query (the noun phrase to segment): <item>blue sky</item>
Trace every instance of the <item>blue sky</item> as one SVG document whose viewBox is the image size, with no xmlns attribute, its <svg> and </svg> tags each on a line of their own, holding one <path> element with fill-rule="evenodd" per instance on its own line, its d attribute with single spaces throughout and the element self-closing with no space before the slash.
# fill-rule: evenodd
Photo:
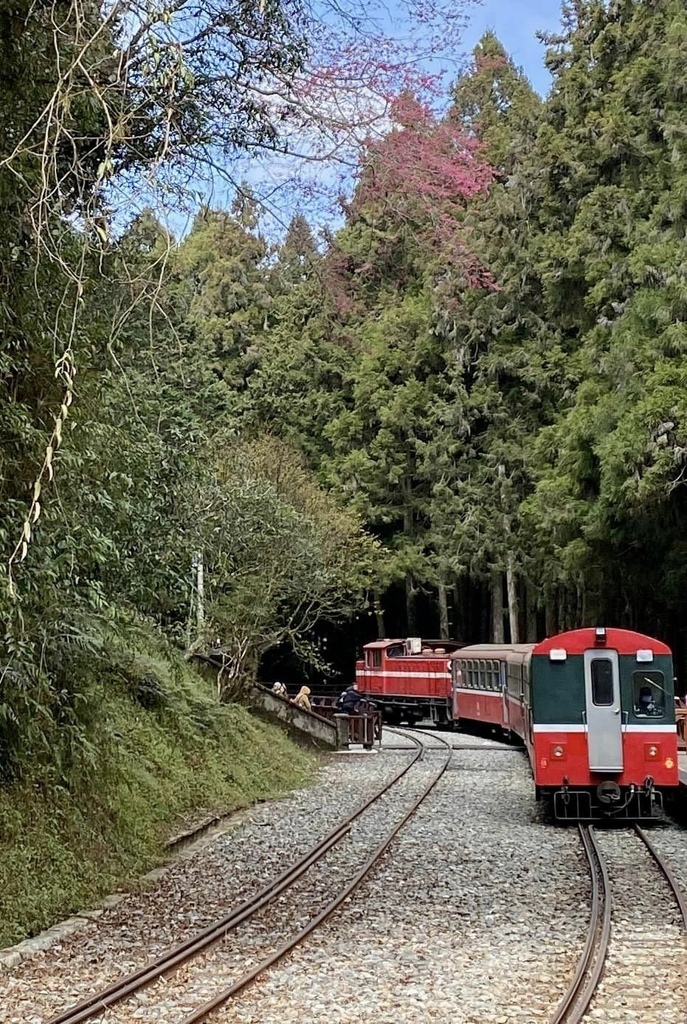
<svg viewBox="0 0 687 1024">
<path fill-rule="evenodd" d="M 537 30 L 556 31 L 560 26 L 560 0 L 483 0 L 470 14 L 470 22 L 464 37 L 465 50 L 470 51 L 486 29 L 493 30 L 517 65 L 523 67 L 534 88 L 543 96 L 548 91 L 550 80 L 543 62 L 544 49 L 535 36 Z"/>
<path fill-rule="evenodd" d="M 461 50 L 467 57 L 483 33 L 489 29 L 494 31 L 516 64 L 523 68 L 534 88 L 544 97 L 549 90 L 550 78 L 543 62 L 544 48 L 535 35 L 538 30 L 555 31 L 560 28 L 560 0 L 474 0 L 474 6 L 468 9 L 469 21 L 461 42 Z M 202 185 L 200 191 L 212 193 L 211 202 L 225 207 L 230 204 L 231 197 L 225 184 L 215 176 L 214 186 Z M 163 218 L 177 234 L 183 235 L 191 223 L 177 208 Z M 243 176 L 248 181 L 262 181 L 266 174 L 266 166 L 256 164 L 247 168 Z M 450 69 L 446 82 L 453 80 L 458 67 Z M 387 0 L 392 11 L 397 0 Z"/>
</svg>

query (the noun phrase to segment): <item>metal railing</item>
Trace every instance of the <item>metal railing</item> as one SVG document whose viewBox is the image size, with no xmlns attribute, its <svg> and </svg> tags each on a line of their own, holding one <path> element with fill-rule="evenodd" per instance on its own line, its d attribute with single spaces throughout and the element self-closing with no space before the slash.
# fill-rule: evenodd
<svg viewBox="0 0 687 1024">
<path fill-rule="evenodd" d="M 361 708 L 351 715 L 341 713 L 337 710 L 335 697 L 323 697 L 315 696 L 310 699 L 313 712 L 329 720 L 341 723 L 339 727 L 343 734 L 340 738 L 341 745 L 360 744 L 366 749 L 371 749 L 376 742 L 381 745 L 382 735 L 382 716 L 379 710 L 369 707 L 365 707 L 366 702 L 361 698 Z"/>
</svg>

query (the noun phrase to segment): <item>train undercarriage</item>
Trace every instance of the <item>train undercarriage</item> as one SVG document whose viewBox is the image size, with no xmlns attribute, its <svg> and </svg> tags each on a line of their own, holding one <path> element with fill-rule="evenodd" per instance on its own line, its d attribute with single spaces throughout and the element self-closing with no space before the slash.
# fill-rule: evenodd
<svg viewBox="0 0 687 1024">
<path fill-rule="evenodd" d="M 641 785 L 632 784 L 622 787 L 612 780 L 604 780 L 593 786 L 572 786 L 565 784 L 558 788 L 538 789 L 537 796 L 550 805 L 555 820 L 562 822 L 621 821 L 654 821 L 662 819 L 664 810 L 662 792 L 654 786 L 653 779 L 648 776 Z"/>
<path fill-rule="evenodd" d="M 412 726 L 423 720 L 429 720 L 436 724 L 452 729 L 453 725 L 450 716 L 450 709 L 447 701 L 435 700 L 431 698 L 426 699 L 380 696 L 370 695 L 369 699 L 382 713 L 384 722 L 392 726 L 404 723 Z"/>
</svg>

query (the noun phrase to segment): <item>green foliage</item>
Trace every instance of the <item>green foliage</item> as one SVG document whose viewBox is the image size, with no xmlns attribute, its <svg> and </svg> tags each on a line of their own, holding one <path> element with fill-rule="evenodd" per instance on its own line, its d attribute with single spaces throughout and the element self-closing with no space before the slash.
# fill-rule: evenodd
<svg viewBox="0 0 687 1024">
<path fill-rule="evenodd" d="M 305 659 L 316 664 L 320 661 L 312 644 L 313 628 L 322 620 L 341 620 L 359 605 L 366 588 L 375 577 L 377 550 L 374 542 L 363 533 L 357 517 L 339 508 L 333 498 L 318 488 L 297 454 L 277 438 L 262 437 L 252 442 L 227 447 L 220 462 L 215 501 L 206 519 L 206 585 L 213 628 L 217 630 L 226 662 L 221 695 L 239 696 L 243 687 L 253 680 L 261 655 L 274 646 L 287 643 Z"/>
<path fill-rule="evenodd" d="M 8 945 L 78 910 L 91 909 L 100 897 L 158 863 L 164 856 L 164 842 L 182 815 L 199 822 L 205 813 L 238 808 L 281 793 L 305 781 L 313 767 L 311 757 L 297 748 L 277 729 L 258 722 L 237 706 L 218 707 L 210 685 L 150 628 L 135 627 L 136 649 L 109 646 L 100 658 L 82 667 L 81 688 L 91 688 L 97 728 L 97 771 L 72 777 L 69 784 L 58 784 L 38 765 L 31 766 L 22 780 L 0 788 L 0 946 Z"/>
<path fill-rule="evenodd" d="M 329 485 L 362 516 L 387 549 L 384 584 L 405 578 L 409 628 L 413 628 L 412 596 L 419 589 L 445 591 L 463 578 L 467 613 L 490 586 L 494 620 L 486 634 L 481 613 L 465 627 L 485 639 L 498 632 L 503 578 L 508 577 L 512 630 L 531 636 L 596 618 L 638 626 L 682 639 L 687 579 L 684 574 L 684 490 L 687 443 L 684 426 L 685 282 L 684 239 L 687 225 L 684 116 L 687 17 L 679 0 L 651 4 L 587 0 L 564 5 L 562 34 L 547 40 L 553 89 L 543 104 L 490 32 L 476 46 L 473 66 L 455 83 L 449 117 L 482 142 L 497 174 L 488 194 L 475 196 L 456 217 L 477 261 L 493 275 L 493 287 L 477 287 L 458 271 L 422 251 L 427 223 L 410 223 L 404 213 L 413 197 L 372 198 L 367 165 L 346 222 L 321 259 L 323 294 L 316 309 L 317 286 L 290 294 L 288 329 L 280 335 L 279 392 L 298 391 L 306 397 L 273 405 L 270 425 L 298 442 Z M 249 386 L 270 372 L 261 364 Z"/>
</svg>

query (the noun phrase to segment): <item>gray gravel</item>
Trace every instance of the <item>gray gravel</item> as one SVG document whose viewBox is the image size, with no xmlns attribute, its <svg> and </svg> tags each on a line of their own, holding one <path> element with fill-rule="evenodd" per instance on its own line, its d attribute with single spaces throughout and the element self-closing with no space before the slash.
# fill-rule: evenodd
<svg viewBox="0 0 687 1024">
<path fill-rule="evenodd" d="M 531 775 L 524 754 L 484 738 L 427 731 L 420 736 L 430 749 L 404 780 L 356 825 L 348 839 L 271 907 L 243 925 L 207 955 L 98 1019 L 104 1022 L 150 1021 L 180 1024 L 186 1014 L 234 980 L 316 914 L 357 868 L 445 760 L 437 738 L 440 734 L 453 745 L 482 747 L 454 751 L 451 767 L 356 894 L 315 935 L 212 1018 L 216 1022 L 337 1024 L 435 1021 L 456 1024 L 528 1024 L 547 1020 L 571 977 L 584 941 L 589 911 L 589 885 L 576 830 L 555 828 L 540 820 L 534 803 Z M 315 785 L 284 800 L 252 810 L 245 825 L 217 837 L 168 873 L 146 893 L 131 896 L 80 935 L 0 977 L 0 1005 L 7 1005 L 7 1024 L 40 1024 L 87 992 L 132 969 L 185 938 L 260 887 L 317 840 L 408 761 L 405 751 L 389 750 L 376 754 L 331 757 Z M 412 741 L 385 732 L 389 745 L 412 747 Z"/>
<path fill-rule="evenodd" d="M 317 785 L 295 792 L 286 799 L 258 806 L 240 817 L 245 823 L 200 844 L 199 853 L 190 852 L 145 891 L 132 893 L 80 933 L 39 953 L 18 967 L 0 973 L 0 1001 L 4 1024 L 39 1024 L 90 993 L 135 970 L 221 916 L 279 874 L 286 864 L 296 859 L 389 779 L 408 760 L 405 754 L 369 754 L 350 757 L 334 757 L 319 771 Z"/>
<path fill-rule="evenodd" d="M 216 1017 L 218 1021 L 267 1022 L 304 1020 L 342 1024 L 373 1019 L 377 1022 L 533 1022 L 545 1019 L 572 972 L 585 933 L 588 894 L 585 876 L 573 870 L 579 863 L 579 842 L 574 832 L 553 829 L 538 822 L 533 808 L 531 779 L 524 757 L 518 753 L 492 755 L 486 750 L 457 752 L 449 772 L 394 844 L 393 852 L 361 888 L 357 899 L 286 962 L 276 968 Z"/>
<path fill-rule="evenodd" d="M 597 842 L 607 864 L 611 883 L 612 913 L 612 932 L 604 974 L 587 1016 L 589 1020 L 650 1024 L 684 1024 L 687 990 L 684 979 L 687 967 L 686 950 L 679 911 L 671 891 L 648 851 L 632 831 L 623 829 L 619 831 L 596 831 Z"/>
</svg>

